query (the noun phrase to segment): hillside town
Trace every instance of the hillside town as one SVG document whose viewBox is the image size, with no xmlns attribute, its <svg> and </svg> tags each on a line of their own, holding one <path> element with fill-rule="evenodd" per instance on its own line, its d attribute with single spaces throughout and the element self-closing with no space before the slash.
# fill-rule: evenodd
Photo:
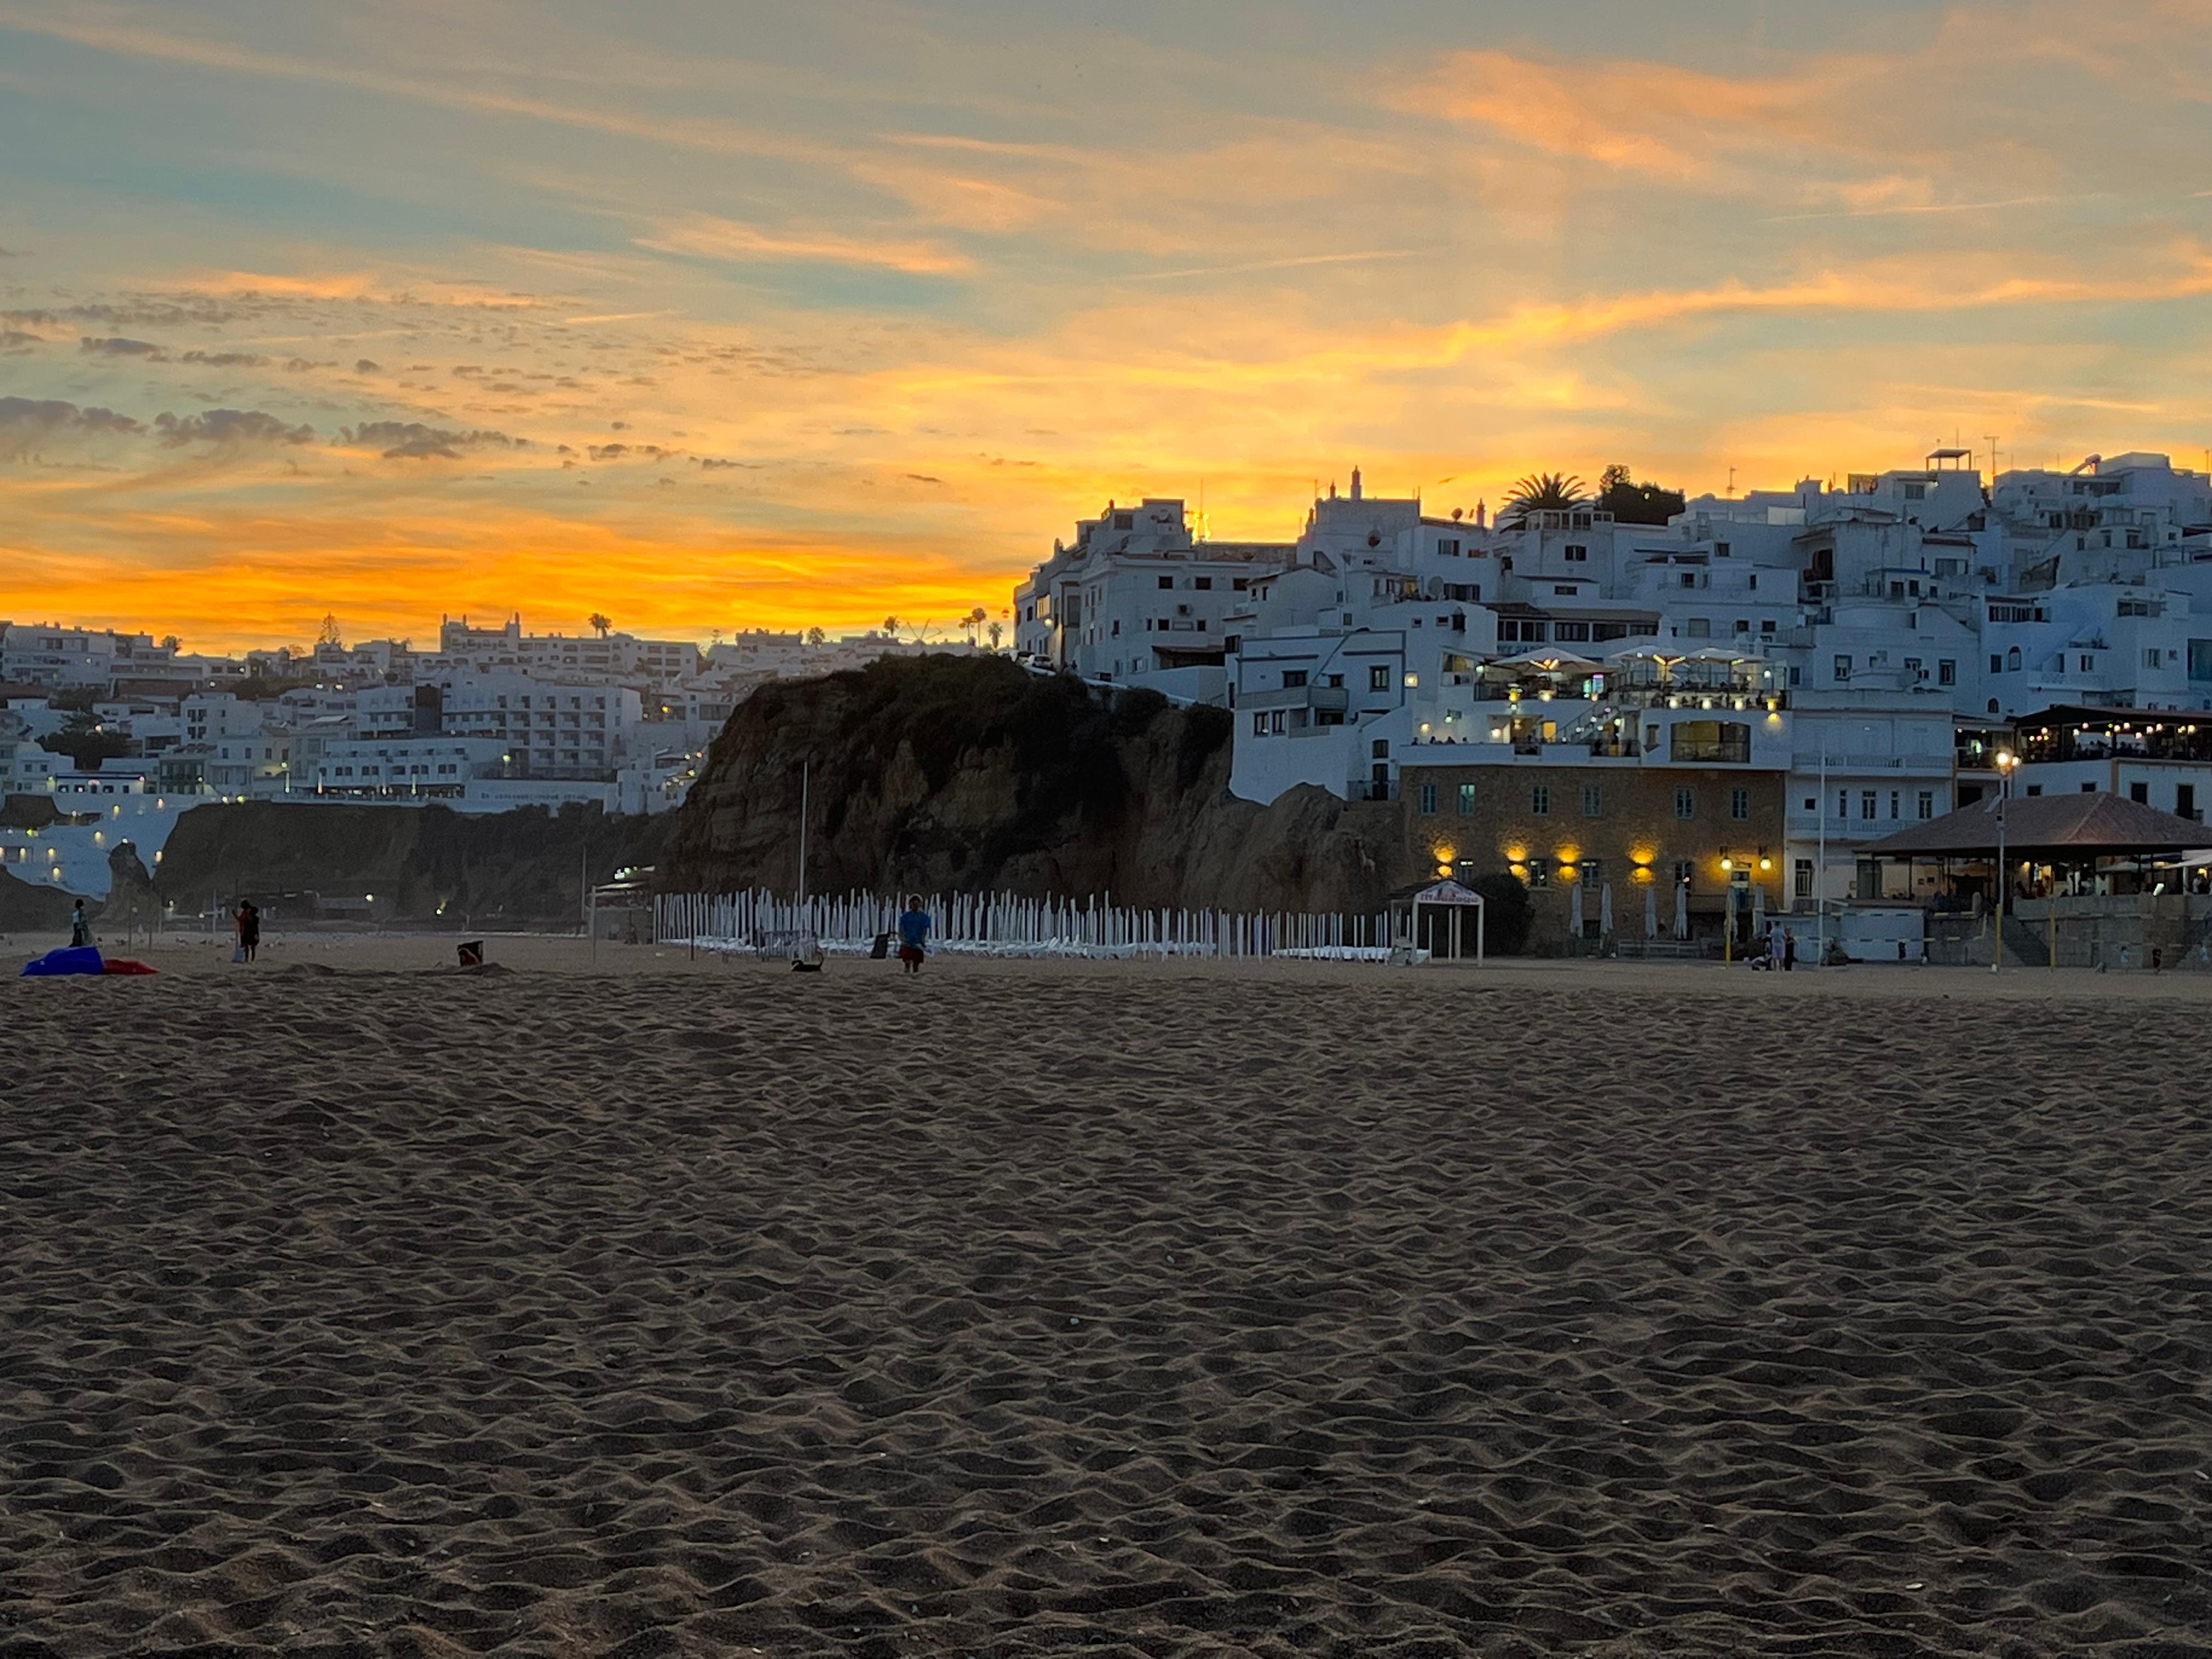
<svg viewBox="0 0 2212 1659">
<path fill-rule="evenodd" d="M 1842 902 L 1956 902 L 1961 884 L 1869 849 L 1979 799 L 2098 792 L 2197 823 L 2211 794 L 2212 480 L 2151 453 L 2089 457 L 2070 468 L 2008 470 L 1987 483 L 1966 448 L 1941 448 L 1917 466 L 1688 501 L 1610 469 L 1595 491 L 1557 476 L 1528 478 L 1497 514 L 1366 492 L 1359 471 L 1316 499 L 1297 536 L 1279 543 L 1215 543 L 1194 537 L 1182 500 L 1109 502 L 1015 589 L 1016 651 L 1025 662 L 1234 711 L 1233 793 L 1263 803 L 1310 784 L 1348 799 L 1399 802 L 1407 838 L 1440 877 L 1508 868 L 1527 884 L 1553 939 L 1612 936 L 1612 902 L 1683 912 L 1682 934 L 1755 912 L 1802 913 Z"/>
<path fill-rule="evenodd" d="M 738 702 L 765 681 L 858 667 L 888 654 L 975 647 L 984 624 L 971 617 L 965 644 L 929 643 L 896 624 L 854 635 L 747 629 L 709 643 L 635 636 L 595 616 L 585 635 L 526 632 L 520 615 L 492 626 L 444 617 L 433 649 L 389 638 L 343 643 L 333 621 L 310 650 L 252 650 L 236 656 L 185 652 L 176 639 L 49 623 L 0 623 L 0 796 L 46 797 L 52 811 L 0 815 L 0 867 L 15 876 L 96 896 L 106 890 L 108 851 L 124 839 L 152 862 L 180 814 L 210 804 L 257 800 L 445 807 L 471 814 L 578 806 L 625 815 L 664 812 L 682 804 L 710 742 Z"/>
</svg>

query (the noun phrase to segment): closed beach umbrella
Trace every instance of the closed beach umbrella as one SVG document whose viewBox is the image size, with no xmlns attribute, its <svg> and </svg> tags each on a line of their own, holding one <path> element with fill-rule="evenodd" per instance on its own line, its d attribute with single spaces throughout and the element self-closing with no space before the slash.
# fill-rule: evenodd
<svg viewBox="0 0 2212 1659">
<path fill-rule="evenodd" d="M 1571 885 L 1570 907 L 1570 922 L 1571 933 L 1578 939 L 1583 935 L 1584 925 L 1583 884 L 1578 879 Z"/>
<path fill-rule="evenodd" d="M 1755 884 L 1753 890 L 1753 932 L 1754 938 L 1763 937 L 1765 930 L 1764 890 L 1763 884 Z"/>
<path fill-rule="evenodd" d="M 1612 888 L 1609 882 L 1601 884 L 1600 898 L 1601 924 L 1601 936 L 1610 938 L 1614 932 L 1613 903 Z"/>
<path fill-rule="evenodd" d="M 1645 925 L 1647 939 L 1656 939 L 1659 935 L 1659 930 L 1656 883 L 1646 884 Z"/>
<path fill-rule="evenodd" d="M 1674 937 L 1680 941 L 1689 939 L 1689 926 L 1687 908 L 1687 884 L 1678 882 L 1675 888 L 1674 925 Z"/>
</svg>

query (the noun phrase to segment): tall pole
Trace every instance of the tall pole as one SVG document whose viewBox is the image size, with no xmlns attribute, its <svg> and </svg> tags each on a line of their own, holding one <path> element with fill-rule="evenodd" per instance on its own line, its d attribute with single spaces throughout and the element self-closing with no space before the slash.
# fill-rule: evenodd
<svg viewBox="0 0 2212 1659">
<path fill-rule="evenodd" d="M 1827 757 L 1823 747 L 1820 758 L 1820 781 L 1817 802 L 1819 815 L 1818 846 L 1815 884 L 1816 921 L 1816 944 L 1814 962 L 1825 966 L 1826 806 L 1827 790 Z"/>
<path fill-rule="evenodd" d="M 798 871 L 797 894 L 799 902 L 804 904 L 806 890 L 806 867 L 811 763 L 802 762 L 802 797 L 798 853 Z"/>
<path fill-rule="evenodd" d="M 2006 813 L 2011 771 L 2009 755 L 2002 753 L 1996 758 L 2000 772 L 2000 797 L 1997 808 L 1996 896 L 1991 969 L 1993 975 L 2000 973 L 2003 947 L 2002 932 L 2008 876 L 2006 851 Z"/>
</svg>

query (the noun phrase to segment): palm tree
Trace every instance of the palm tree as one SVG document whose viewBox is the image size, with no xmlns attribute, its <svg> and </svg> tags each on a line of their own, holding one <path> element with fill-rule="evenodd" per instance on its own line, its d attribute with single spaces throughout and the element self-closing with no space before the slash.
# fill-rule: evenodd
<svg viewBox="0 0 2212 1659">
<path fill-rule="evenodd" d="M 811 647 L 818 650 L 823 647 L 826 638 L 825 631 L 817 625 L 809 629 L 806 633 L 806 641 Z"/>
<path fill-rule="evenodd" d="M 611 619 L 603 614 L 595 611 L 587 619 L 587 625 L 595 629 L 603 640 L 607 636 L 613 625 Z"/>
<path fill-rule="evenodd" d="M 994 652 L 1000 648 L 1003 632 L 1003 624 L 994 620 L 988 623 L 988 631 L 991 647 Z"/>
<path fill-rule="evenodd" d="M 894 615 L 885 617 L 883 625 L 883 631 L 885 635 L 895 638 L 901 625 L 900 620 Z"/>
<path fill-rule="evenodd" d="M 1534 514 L 1552 511 L 1569 511 L 1584 504 L 1583 484 L 1578 476 L 1548 473 L 1527 475 L 1516 482 L 1500 513 L 1501 522 L 1509 521 L 1516 527 Z"/>
</svg>

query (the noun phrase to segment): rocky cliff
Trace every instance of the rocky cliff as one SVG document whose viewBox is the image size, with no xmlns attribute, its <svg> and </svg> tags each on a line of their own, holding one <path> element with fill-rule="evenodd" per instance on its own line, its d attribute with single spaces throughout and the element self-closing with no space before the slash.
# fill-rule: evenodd
<svg viewBox="0 0 2212 1659">
<path fill-rule="evenodd" d="M 538 807 L 492 815 L 459 814 L 437 805 L 418 808 L 252 802 L 199 807 L 179 818 L 163 850 L 155 886 L 183 912 L 201 912 L 213 899 L 227 909 L 240 896 L 293 896 L 289 914 L 313 914 L 318 899 L 374 896 L 378 920 L 425 920 L 440 915 L 483 923 L 573 923 L 578 916 L 583 868 L 594 884 L 606 882 L 618 867 L 652 865 L 672 826 L 670 816 L 625 818 L 571 807 L 555 815 Z"/>
<path fill-rule="evenodd" d="M 1001 659 L 941 657 L 883 660 L 862 671 L 764 686 L 738 709 L 713 748 L 659 866 L 665 890 L 720 893 L 760 886 L 788 892 L 797 882 L 802 776 L 806 776 L 809 890 L 1012 891 L 1029 896 L 1108 894 L 1133 905 L 1249 909 L 1376 910 L 1388 890 L 1408 879 L 1396 806 L 1348 804 L 1318 788 L 1298 789 L 1265 808 L 1229 795 L 1230 718 L 1219 708 L 1173 709 L 1154 692 L 1127 691 L 1106 699 L 1073 679 L 1035 676 Z"/>
</svg>

